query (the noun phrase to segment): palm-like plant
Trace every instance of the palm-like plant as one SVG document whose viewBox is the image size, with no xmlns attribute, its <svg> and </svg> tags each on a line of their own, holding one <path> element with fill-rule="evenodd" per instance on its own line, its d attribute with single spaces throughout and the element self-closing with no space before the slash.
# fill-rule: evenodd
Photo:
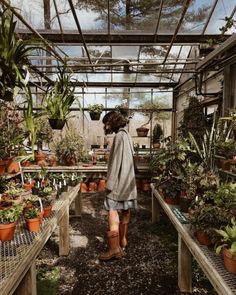
<svg viewBox="0 0 236 295">
<path fill-rule="evenodd" d="M 76 99 L 75 93 L 75 85 L 70 85 L 71 75 L 67 73 L 66 61 L 64 65 L 61 69 L 59 66 L 57 67 L 58 71 L 58 76 L 54 84 L 55 85 L 49 85 L 45 93 L 44 100 L 44 114 L 46 114 L 49 119 L 53 119 L 68 120 L 71 112 L 70 108 Z"/>
<path fill-rule="evenodd" d="M 37 47 L 33 46 L 31 40 L 24 41 L 26 40 L 17 39 L 15 33 L 16 21 L 13 20 L 13 13 L 8 9 L 4 9 L 6 10 L 0 11 L 0 55 L 0 93 L 1 99 L 6 100 L 13 100 L 14 95 L 17 91 L 17 89 L 22 88 L 27 84 L 29 75 L 28 74 L 27 65 L 30 64 L 28 56 L 31 51 Z"/>
</svg>

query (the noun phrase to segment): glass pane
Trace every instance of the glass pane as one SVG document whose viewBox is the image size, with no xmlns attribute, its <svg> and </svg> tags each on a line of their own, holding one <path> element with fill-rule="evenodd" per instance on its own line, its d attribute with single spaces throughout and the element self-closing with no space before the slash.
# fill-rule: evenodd
<svg viewBox="0 0 236 295">
<path fill-rule="evenodd" d="M 219 29 L 220 28 L 223 26 L 225 26 L 226 22 L 225 23 L 224 19 L 227 15 L 228 18 L 231 14 L 235 6 L 235 0 L 228 0 L 226 1 L 218 1 L 217 5 L 212 16 L 210 21 L 207 27 L 205 34 L 219 34 L 221 33 Z M 235 27 L 233 27 L 226 33 L 229 34 L 235 32 L 236 32 L 236 31 Z"/>
</svg>

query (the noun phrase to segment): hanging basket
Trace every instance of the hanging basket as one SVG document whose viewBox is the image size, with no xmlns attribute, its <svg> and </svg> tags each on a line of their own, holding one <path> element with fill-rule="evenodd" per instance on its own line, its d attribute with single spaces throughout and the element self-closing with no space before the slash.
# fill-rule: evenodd
<svg viewBox="0 0 236 295">
<path fill-rule="evenodd" d="M 52 129 L 61 130 L 64 126 L 66 122 L 66 120 L 59 119 L 55 119 L 49 118 L 48 121 L 49 119 L 49 123 Z"/>
<path fill-rule="evenodd" d="M 141 137 L 147 137 L 149 130 L 149 128 L 144 127 L 140 127 L 136 129 L 137 133 L 138 136 Z"/>
<path fill-rule="evenodd" d="M 90 115 L 91 120 L 100 120 L 101 113 L 96 113 L 98 112 L 94 113 L 96 112 L 91 112 L 89 113 Z"/>
</svg>

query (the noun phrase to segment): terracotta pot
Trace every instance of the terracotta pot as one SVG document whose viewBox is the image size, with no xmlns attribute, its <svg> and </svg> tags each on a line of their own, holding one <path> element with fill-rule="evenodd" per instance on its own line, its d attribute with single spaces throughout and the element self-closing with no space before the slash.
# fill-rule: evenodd
<svg viewBox="0 0 236 295">
<path fill-rule="evenodd" d="M 35 161 L 37 165 L 41 165 L 39 164 L 43 161 L 46 161 L 46 154 L 42 153 L 44 152 L 38 152 L 40 153 L 36 153 L 35 156 Z"/>
<path fill-rule="evenodd" d="M 52 210 L 52 204 L 51 206 L 45 207 L 42 209 L 44 210 L 43 217 L 45 218 L 50 217 Z"/>
<path fill-rule="evenodd" d="M 40 217 L 32 219 L 26 219 L 26 221 L 27 227 L 30 232 L 38 232 L 40 228 L 41 220 L 40 222 Z"/>
<path fill-rule="evenodd" d="M 146 179 L 143 179 L 142 182 L 142 191 L 144 192 L 148 192 L 150 189 L 150 181 Z"/>
<path fill-rule="evenodd" d="M 57 160 L 53 159 L 49 159 L 49 164 L 52 168 L 53 167 L 57 166 Z"/>
<path fill-rule="evenodd" d="M 136 129 L 137 133 L 138 136 L 141 137 L 147 137 L 149 130 L 149 128 L 144 127 L 140 127 Z"/>
<path fill-rule="evenodd" d="M 14 223 L 4 224 L 0 224 L 0 239 L 1 241 L 5 241 L 12 240 L 13 238 L 16 225 L 16 222 L 12 222 Z"/>
<path fill-rule="evenodd" d="M 18 173 L 20 171 L 20 167 L 19 162 L 13 161 L 7 166 L 7 173 L 11 174 L 14 173 Z"/>
<path fill-rule="evenodd" d="M 198 241 L 201 245 L 210 246 L 212 243 L 209 237 L 204 231 L 199 230 L 195 232 L 195 235 Z"/>
<path fill-rule="evenodd" d="M 102 178 L 99 182 L 98 187 L 98 191 L 105 191 L 106 181 L 103 179 Z"/>
<path fill-rule="evenodd" d="M 96 184 L 95 182 L 90 182 L 89 185 L 89 192 L 95 192 L 96 190 L 97 185 Z"/>
<path fill-rule="evenodd" d="M 65 165 L 69 166 L 73 166 L 76 165 L 76 161 L 74 157 L 72 156 L 65 156 L 64 158 L 63 156 L 63 160 L 65 164 Z"/>
<path fill-rule="evenodd" d="M 24 167 L 29 167 L 31 164 L 31 162 L 27 160 L 22 162 L 21 161 L 21 166 Z"/>
<path fill-rule="evenodd" d="M 6 169 L 6 165 L 4 160 L 0 160 L 0 175 L 4 175 Z"/>
<path fill-rule="evenodd" d="M 26 191 L 28 191 L 32 189 L 32 183 L 25 183 L 24 182 L 23 187 Z"/>
<path fill-rule="evenodd" d="M 226 171 L 230 171 L 230 161 L 225 159 L 220 159 L 220 166 L 222 170 Z"/>
<path fill-rule="evenodd" d="M 153 147 L 159 149 L 161 147 L 161 143 L 159 142 L 155 143 L 153 143 Z"/>
<path fill-rule="evenodd" d="M 225 248 L 223 251 L 224 263 L 226 269 L 231 273 L 236 274 L 236 256 L 233 256 L 229 250 Z"/>
<path fill-rule="evenodd" d="M 82 182 L 81 185 L 81 192 L 83 193 L 88 191 L 88 188 L 85 182 Z"/>
</svg>

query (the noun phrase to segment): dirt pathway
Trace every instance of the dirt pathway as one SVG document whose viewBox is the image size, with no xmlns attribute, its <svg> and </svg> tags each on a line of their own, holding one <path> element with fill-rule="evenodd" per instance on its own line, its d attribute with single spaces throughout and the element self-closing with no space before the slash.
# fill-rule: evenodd
<svg viewBox="0 0 236 295">
<path fill-rule="evenodd" d="M 37 262 L 38 267 L 45 267 L 58 266 L 60 270 L 60 282 L 57 294 L 64 295 L 138 295 L 146 294 L 171 295 L 179 294 L 177 283 L 177 236 L 175 231 L 169 223 L 164 220 L 161 225 L 151 225 L 151 198 L 149 194 L 140 194 L 139 199 L 139 209 L 133 214 L 131 224 L 129 225 L 128 238 L 129 245 L 125 254 L 120 260 L 115 260 L 108 262 L 99 262 L 97 258 L 98 254 L 106 249 L 106 244 L 104 238 L 107 229 L 106 214 L 103 208 L 103 195 L 98 193 L 94 194 L 84 194 L 83 199 L 83 214 L 81 219 L 73 218 L 70 219 L 71 231 L 71 250 L 68 257 L 58 257 L 57 235 L 50 239 L 41 254 Z M 215 294 L 211 287 L 198 270 L 194 276 L 194 295 Z"/>
</svg>

